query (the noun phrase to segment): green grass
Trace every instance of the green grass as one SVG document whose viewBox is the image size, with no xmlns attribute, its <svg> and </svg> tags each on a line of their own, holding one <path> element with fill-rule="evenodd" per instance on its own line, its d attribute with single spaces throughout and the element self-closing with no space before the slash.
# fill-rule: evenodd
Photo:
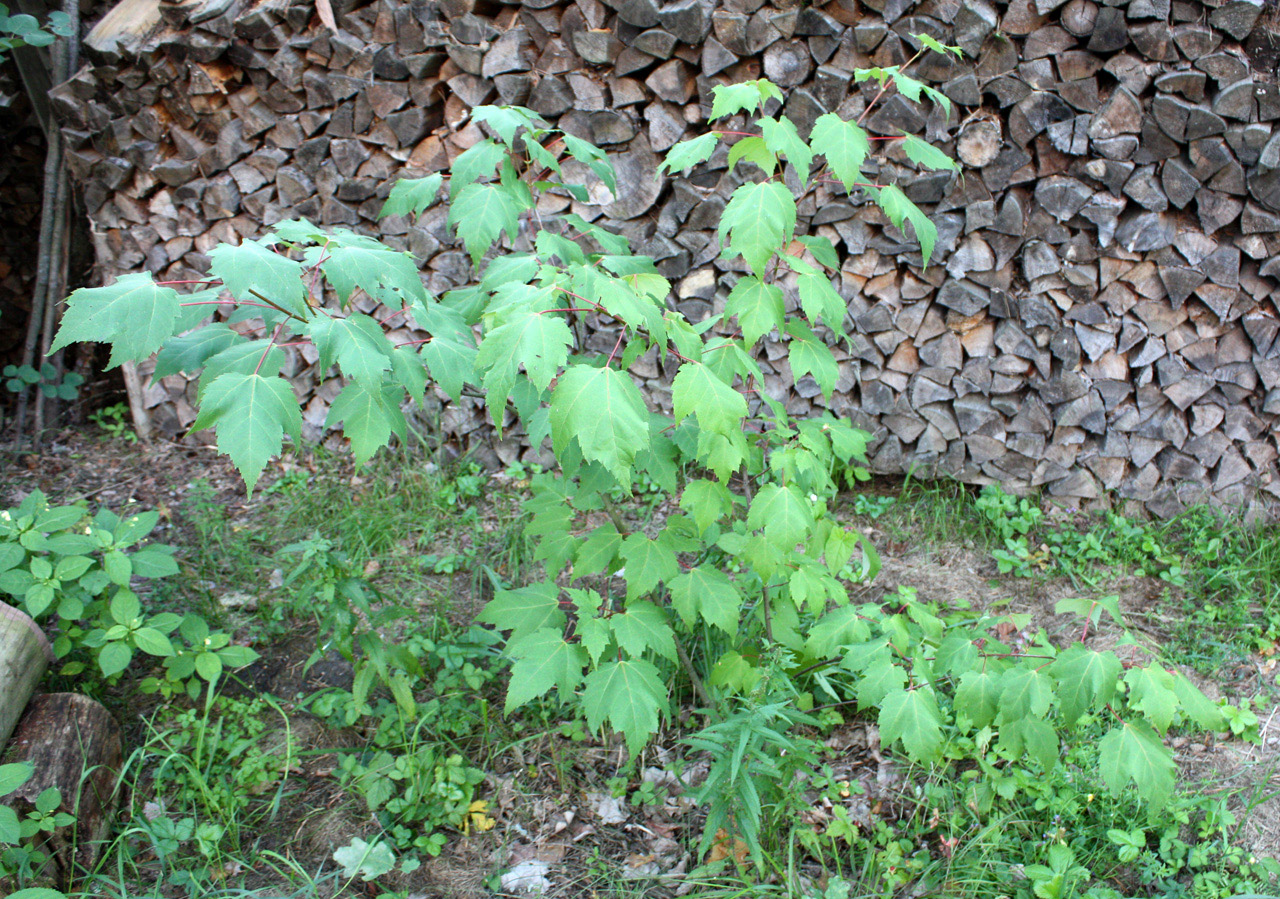
<svg viewBox="0 0 1280 899">
<path fill-rule="evenodd" d="M 877 515 L 872 520 L 893 541 L 908 541 L 915 545 L 934 546 L 957 543 L 987 547 L 1000 546 L 997 535 L 976 512 L 974 502 L 977 491 L 956 481 L 924 481 L 907 478 L 898 490 L 895 482 L 882 486 L 875 496 L 860 504 L 857 497 L 852 498 L 850 511 L 860 516 L 859 505 Z"/>
</svg>

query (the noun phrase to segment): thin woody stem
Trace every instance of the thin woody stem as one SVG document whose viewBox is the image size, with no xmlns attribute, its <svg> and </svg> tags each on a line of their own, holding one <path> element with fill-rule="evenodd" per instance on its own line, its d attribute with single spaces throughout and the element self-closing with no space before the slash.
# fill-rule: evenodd
<svg viewBox="0 0 1280 899">
<path fill-rule="evenodd" d="M 625 334 L 625 330 L 619 332 L 619 335 L 617 341 L 606 362 L 606 369 L 610 365 L 622 343 Z"/>
<path fill-rule="evenodd" d="M 887 91 L 892 78 L 885 80 L 877 94 L 856 121 L 859 126 Z M 924 50 L 922 48 L 898 69 L 898 73 L 903 73 L 923 54 Z"/>
<path fill-rule="evenodd" d="M 284 308 L 274 302 L 254 289 L 250 288 L 248 292 L 264 302 L 270 307 L 293 319 L 303 322 L 307 320 Z"/>
<path fill-rule="evenodd" d="M 180 307 L 190 307 L 206 305 L 232 305 L 249 306 L 257 308 L 278 308 L 260 303 L 255 303 L 248 301 L 218 300 L 208 300 L 206 301 L 197 301 L 182 303 L 179 304 Z"/>
<path fill-rule="evenodd" d="M 268 355 L 271 349 L 275 346 L 275 342 L 283 329 L 284 323 L 280 322 L 276 327 L 267 346 L 255 367 L 253 374 L 257 375 L 261 367 Z"/>
<path fill-rule="evenodd" d="M 593 311 L 606 311 L 602 305 L 558 285 L 555 287 L 568 295 L 585 303 L 593 307 Z M 580 310 L 571 310 L 574 311 L 582 311 Z"/>
</svg>

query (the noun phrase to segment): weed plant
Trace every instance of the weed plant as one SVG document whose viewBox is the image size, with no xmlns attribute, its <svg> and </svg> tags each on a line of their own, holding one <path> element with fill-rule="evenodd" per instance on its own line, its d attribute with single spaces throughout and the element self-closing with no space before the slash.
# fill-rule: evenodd
<svg viewBox="0 0 1280 899">
<path fill-rule="evenodd" d="M 1127 574 L 1159 579 L 1170 587 L 1163 594 L 1170 637 L 1165 650 L 1171 660 L 1210 673 L 1255 654 L 1274 657 L 1280 644 L 1280 525 L 1247 525 L 1225 512 L 1198 506 L 1167 522 L 1137 522 L 1112 511 L 1050 523 L 1034 498 L 1008 496 L 995 484 L 976 491 L 956 483 L 908 481 L 896 497 L 854 495 L 851 512 L 885 530 L 891 540 L 923 546 L 963 542 L 989 551 L 1000 572 L 1016 577 L 1065 577 L 1086 593 Z"/>
</svg>

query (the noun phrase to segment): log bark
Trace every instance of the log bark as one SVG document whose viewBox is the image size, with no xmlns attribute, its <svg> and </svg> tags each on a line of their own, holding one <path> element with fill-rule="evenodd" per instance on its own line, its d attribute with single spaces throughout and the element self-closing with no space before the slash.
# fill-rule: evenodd
<svg viewBox="0 0 1280 899">
<path fill-rule="evenodd" d="M 76 822 L 44 836 L 46 852 L 57 864 L 59 882 L 68 890 L 82 872 L 91 869 L 109 832 L 118 800 L 117 782 L 123 759 L 120 727 L 105 707 L 93 700 L 74 693 L 43 694 L 34 699 L 18 722 L 4 761 L 31 763 L 34 776 L 8 798 L 20 816 L 33 809 L 38 796 L 48 788 L 58 789 L 61 799 L 58 810 L 75 816 Z"/>
</svg>

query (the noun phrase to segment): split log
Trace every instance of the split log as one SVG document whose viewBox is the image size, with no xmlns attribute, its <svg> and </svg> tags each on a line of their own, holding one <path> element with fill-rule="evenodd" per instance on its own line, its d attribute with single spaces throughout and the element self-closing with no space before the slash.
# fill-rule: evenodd
<svg viewBox="0 0 1280 899">
<path fill-rule="evenodd" d="M 4 745 L 49 665 L 56 661 L 51 645 L 40 626 L 22 611 L 4 603 L 0 603 L 0 681 L 3 685 L 0 695 L 0 748 Z"/>
</svg>

